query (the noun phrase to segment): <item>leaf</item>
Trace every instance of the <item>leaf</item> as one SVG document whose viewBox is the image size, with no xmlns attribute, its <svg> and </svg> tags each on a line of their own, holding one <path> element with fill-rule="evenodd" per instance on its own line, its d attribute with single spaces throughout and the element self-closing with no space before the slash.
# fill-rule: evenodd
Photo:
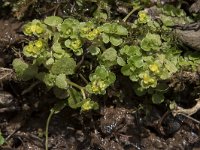
<svg viewBox="0 0 200 150">
<path fill-rule="evenodd" d="M 70 75 L 74 74 L 75 69 L 76 67 L 76 63 L 73 58 L 67 57 L 62 57 L 62 58 L 56 61 L 55 62 L 52 67 L 50 71 L 54 74 L 57 75 L 61 74 Z"/>
<path fill-rule="evenodd" d="M 24 62 L 23 60 L 19 59 L 14 59 L 12 64 L 18 78 L 25 81 L 29 80 L 34 77 L 35 77 L 38 71 L 38 67 L 34 65 L 30 65 Z"/>
<path fill-rule="evenodd" d="M 57 114 L 58 113 L 67 106 L 67 104 L 66 100 L 61 100 L 63 101 L 60 101 L 54 105 L 54 107 L 50 110 L 54 111 L 54 114 Z"/>
<path fill-rule="evenodd" d="M 112 47 L 104 51 L 102 55 L 101 56 L 102 60 L 105 61 L 106 60 L 111 61 L 115 61 L 117 57 L 117 51 L 113 48 Z"/>
<path fill-rule="evenodd" d="M 17 76 L 20 77 L 22 77 L 24 73 L 28 67 L 29 65 L 20 59 L 16 58 L 18 59 L 14 59 L 12 63 L 12 64 Z"/>
<path fill-rule="evenodd" d="M 55 83 L 55 80 L 56 76 L 50 73 L 46 73 L 42 72 L 38 74 L 38 78 L 44 82 L 48 87 L 53 87 Z"/>
<path fill-rule="evenodd" d="M 56 86 L 61 89 L 67 89 L 68 87 L 67 79 L 65 74 L 60 74 L 56 77 L 55 84 Z"/>
<path fill-rule="evenodd" d="M 140 86 L 140 85 L 136 83 L 137 84 L 133 84 L 134 89 L 134 93 L 135 92 L 137 96 L 142 96 L 146 94 L 146 90 Z"/>
<path fill-rule="evenodd" d="M 102 66 L 97 66 L 93 75 L 91 76 L 90 77 L 90 81 L 96 80 L 96 78 L 105 79 L 109 74 L 108 70 L 104 67 L 106 66 L 100 65 Z"/>
<path fill-rule="evenodd" d="M 122 57 L 117 57 L 117 61 L 118 65 L 123 66 L 126 64 L 126 63 Z"/>
<path fill-rule="evenodd" d="M 130 80 L 134 82 L 137 81 L 138 81 L 138 77 L 137 74 L 133 74 L 129 76 Z"/>
<path fill-rule="evenodd" d="M 120 25 L 117 25 L 116 28 L 116 34 L 121 35 L 128 35 L 128 30 L 124 27 Z"/>
<path fill-rule="evenodd" d="M 135 56 L 133 55 L 139 56 L 143 55 L 142 54 L 140 50 L 140 47 L 136 46 L 131 46 L 125 45 L 121 50 L 120 48 L 120 52 L 123 56 L 125 54 L 129 56 Z"/>
<path fill-rule="evenodd" d="M 50 58 L 46 61 L 46 65 L 52 65 L 54 63 L 54 59 L 53 58 Z"/>
<path fill-rule="evenodd" d="M 161 45 L 162 44 L 160 35 L 156 34 L 153 34 L 149 33 L 144 37 L 146 38 L 142 39 L 141 44 L 140 42 L 141 48 L 145 51 L 156 50 L 160 50 L 159 49 Z"/>
<path fill-rule="evenodd" d="M 132 73 L 130 69 L 130 65 L 126 64 L 127 65 L 124 65 L 121 69 L 122 74 L 126 76 L 132 75 L 130 74 Z"/>
<path fill-rule="evenodd" d="M 110 39 L 109 41 L 109 36 L 106 34 L 102 33 L 101 36 L 102 34 L 102 38 L 103 42 L 107 44 L 108 42 L 109 44 Z"/>
<path fill-rule="evenodd" d="M 74 109 L 78 108 L 82 106 L 84 102 L 82 99 L 83 99 L 81 94 L 79 93 L 81 92 L 79 92 L 72 88 L 73 89 L 69 89 L 68 91 L 70 95 L 70 97 L 68 99 L 68 103 L 70 107 Z"/>
<path fill-rule="evenodd" d="M 107 23 L 103 24 L 100 28 L 100 30 L 104 32 L 104 33 L 108 33 L 120 35 L 128 35 L 128 30 L 124 27 L 123 26 L 118 24 L 119 23 Z"/>
<path fill-rule="evenodd" d="M 48 16 L 50 17 L 46 17 L 44 21 L 44 23 L 50 26 L 55 27 L 62 23 L 63 21 L 63 19 L 57 16 Z"/>
<path fill-rule="evenodd" d="M 111 44 L 115 46 L 120 46 L 118 45 L 122 44 L 123 40 L 121 38 L 117 38 L 113 36 L 110 36 L 110 40 Z"/>
<path fill-rule="evenodd" d="M 94 55 L 98 55 L 100 52 L 100 48 L 95 46 L 90 46 L 88 49 L 91 54 Z"/>
<path fill-rule="evenodd" d="M 169 60 L 165 60 L 165 66 L 168 70 L 169 71 L 172 73 L 174 73 L 178 70 L 176 66 L 170 61 Z"/>
<path fill-rule="evenodd" d="M 143 60 L 141 56 L 132 56 L 127 60 L 128 64 L 133 65 L 138 68 L 141 68 L 144 64 Z"/>
<path fill-rule="evenodd" d="M 56 97 L 60 99 L 65 99 L 69 97 L 69 94 L 67 90 L 65 89 L 61 89 L 55 86 L 53 89 L 53 92 Z"/>
<path fill-rule="evenodd" d="M 176 23 L 174 23 L 172 17 L 163 15 L 160 15 L 160 18 L 164 25 L 170 27 L 168 26 L 172 26 Z"/>
<path fill-rule="evenodd" d="M 4 144 L 5 142 L 5 140 L 3 136 L 2 135 L 1 130 L 0 132 L 0 146 Z"/>
<path fill-rule="evenodd" d="M 162 104 L 160 103 L 164 102 L 164 95 L 161 93 L 154 93 L 152 96 L 152 102 L 155 104 Z"/>
<path fill-rule="evenodd" d="M 53 51 L 57 53 L 58 54 L 64 54 L 65 52 L 62 48 L 60 43 L 56 42 L 54 43 L 53 43 L 52 47 Z"/>
</svg>

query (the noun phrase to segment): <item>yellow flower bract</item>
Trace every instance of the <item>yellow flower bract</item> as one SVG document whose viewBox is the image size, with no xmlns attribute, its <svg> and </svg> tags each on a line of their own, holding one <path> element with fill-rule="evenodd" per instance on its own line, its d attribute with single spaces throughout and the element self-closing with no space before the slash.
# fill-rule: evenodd
<svg viewBox="0 0 200 150">
<path fill-rule="evenodd" d="M 143 83 L 146 84 L 151 84 L 155 83 L 155 79 L 151 78 L 148 74 L 144 74 L 143 79 Z"/>
<path fill-rule="evenodd" d="M 157 64 L 151 64 L 153 65 L 149 65 L 149 69 L 153 72 L 155 73 L 159 73 L 159 71 L 160 73 L 159 68 Z"/>
</svg>

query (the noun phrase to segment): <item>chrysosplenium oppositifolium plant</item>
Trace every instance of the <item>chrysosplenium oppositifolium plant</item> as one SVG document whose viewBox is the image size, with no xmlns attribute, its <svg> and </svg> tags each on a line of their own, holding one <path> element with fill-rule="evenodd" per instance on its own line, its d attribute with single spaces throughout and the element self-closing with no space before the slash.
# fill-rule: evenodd
<svg viewBox="0 0 200 150">
<path fill-rule="evenodd" d="M 64 19 L 57 16 L 50 16 L 43 20 L 34 20 L 24 25 L 23 30 L 24 34 L 31 37 L 33 40 L 28 42 L 23 48 L 24 59 L 20 58 L 16 58 L 13 62 L 13 66 L 19 79 L 26 81 L 35 78 L 47 85 L 48 89 L 52 89 L 57 97 L 63 99 L 67 99 L 66 103 L 73 108 L 81 107 L 82 111 L 93 109 L 98 109 L 98 103 L 91 99 L 96 95 L 104 95 L 109 87 L 115 85 L 116 77 L 119 73 L 118 70 L 121 70 L 121 74 L 129 77 L 132 82 L 136 94 L 140 96 L 146 94 L 151 94 L 153 103 L 160 103 L 164 101 L 164 94 L 168 87 L 165 81 L 169 79 L 171 75 L 183 68 L 186 69 L 192 66 L 194 70 L 199 63 L 199 59 L 193 57 L 192 53 L 188 53 L 183 57 L 180 51 L 174 42 L 170 26 L 173 26 L 179 20 L 185 23 L 190 21 L 182 10 L 168 5 L 163 8 L 156 8 L 161 14 L 155 18 L 161 18 L 156 21 L 145 11 L 139 11 L 138 18 L 135 22 L 123 25 L 118 22 L 107 22 L 106 19 L 103 23 L 93 19 L 85 22 L 72 18 L 68 18 Z"/>
</svg>

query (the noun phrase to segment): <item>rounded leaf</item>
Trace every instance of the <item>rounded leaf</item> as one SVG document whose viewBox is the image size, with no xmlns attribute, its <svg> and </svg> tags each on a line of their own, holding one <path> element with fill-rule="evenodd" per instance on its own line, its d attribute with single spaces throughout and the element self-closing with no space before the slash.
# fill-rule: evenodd
<svg viewBox="0 0 200 150">
<path fill-rule="evenodd" d="M 50 26 L 55 27 L 63 22 L 63 19 L 57 16 L 48 16 L 50 17 L 46 17 L 44 21 L 44 23 Z"/>
</svg>

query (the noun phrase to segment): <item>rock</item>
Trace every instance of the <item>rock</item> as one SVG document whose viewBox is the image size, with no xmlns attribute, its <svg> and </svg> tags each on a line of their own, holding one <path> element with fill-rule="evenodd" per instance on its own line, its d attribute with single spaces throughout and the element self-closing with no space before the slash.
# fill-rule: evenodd
<svg viewBox="0 0 200 150">
<path fill-rule="evenodd" d="M 191 48 L 195 50 L 200 51 L 200 30 L 183 30 L 177 29 L 176 28 L 175 33 L 177 37 L 182 43 Z"/>
<path fill-rule="evenodd" d="M 22 25 L 22 22 L 17 21 L 13 19 L 6 20 L 2 19 L 0 19 L 0 48 L 8 47 L 8 46 L 17 42 L 23 39 L 24 39 L 24 35 L 18 33 Z"/>
<path fill-rule="evenodd" d="M 200 0 L 198 0 L 194 3 L 193 3 L 189 9 L 190 12 L 193 13 L 199 13 L 200 11 Z"/>
</svg>

